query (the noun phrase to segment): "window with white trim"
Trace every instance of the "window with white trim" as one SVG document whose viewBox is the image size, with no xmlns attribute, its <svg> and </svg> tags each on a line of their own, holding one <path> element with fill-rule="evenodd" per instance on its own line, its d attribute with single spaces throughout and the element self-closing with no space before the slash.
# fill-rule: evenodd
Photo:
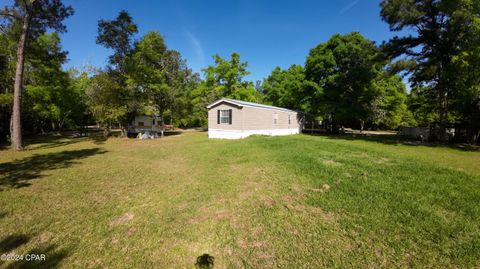
<svg viewBox="0 0 480 269">
<path fill-rule="evenodd" d="M 230 111 L 232 110 L 220 110 L 220 123 L 223 124 L 229 124 L 230 120 Z"/>
<path fill-rule="evenodd" d="M 275 126 L 278 122 L 278 113 L 276 112 L 274 112 L 273 117 L 273 123 Z"/>
<path fill-rule="evenodd" d="M 288 123 L 290 126 L 291 122 L 291 116 L 289 113 L 288 118 Z"/>
</svg>

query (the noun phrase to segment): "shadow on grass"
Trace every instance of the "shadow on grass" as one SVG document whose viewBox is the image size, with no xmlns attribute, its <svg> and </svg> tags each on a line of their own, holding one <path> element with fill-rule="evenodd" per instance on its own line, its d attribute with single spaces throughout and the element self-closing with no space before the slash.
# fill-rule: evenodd
<svg viewBox="0 0 480 269">
<path fill-rule="evenodd" d="M 108 139 L 108 137 L 105 137 L 101 134 L 92 133 L 87 137 L 82 137 L 60 136 L 51 136 L 53 135 L 31 137 L 26 139 L 26 148 L 29 150 L 48 149 L 65 146 L 78 143 L 87 141 L 91 141 L 95 144 L 104 144 Z"/>
<path fill-rule="evenodd" d="M 98 154 L 106 153 L 106 151 L 96 148 L 92 148 L 88 149 L 66 151 L 44 154 L 36 154 L 20 160 L 15 160 L 11 162 L 0 164 L 0 188 L 5 187 L 19 188 L 26 187 L 30 185 L 29 181 L 43 176 L 43 172 L 68 167 L 77 163 L 77 160 Z"/>
<path fill-rule="evenodd" d="M 90 139 L 91 140 L 92 140 L 94 144 L 99 145 L 104 144 L 108 139 L 109 138 L 103 135 L 96 135 L 94 136 L 89 137 Z"/>
<path fill-rule="evenodd" d="M 6 212 L 0 212 L 0 219 L 4 218 L 7 214 Z"/>
<path fill-rule="evenodd" d="M 65 250 L 60 250 L 53 244 L 32 248 L 25 252 L 21 252 L 15 251 L 15 254 L 23 257 L 23 259 L 13 260 L 8 261 L 4 260 L 0 261 L 0 265 L 9 264 L 6 266 L 1 267 L 10 269 L 17 268 L 55 268 L 67 256 L 68 252 Z M 7 254 L 20 247 L 26 245 L 30 241 L 31 237 L 21 234 L 16 235 L 10 235 L 1 239 L 0 240 L 0 254 Z"/>
<path fill-rule="evenodd" d="M 180 135 L 183 133 L 180 131 L 166 131 L 165 133 L 164 131 L 164 136 L 175 136 Z"/>
<path fill-rule="evenodd" d="M 6 253 L 18 247 L 27 243 L 30 239 L 28 236 L 24 235 L 10 235 L 0 240 L 0 254 Z"/>
<path fill-rule="evenodd" d="M 396 135 L 382 134 L 354 134 L 330 135 L 306 134 L 306 135 L 317 136 L 321 136 L 325 137 L 329 139 L 340 140 L 360 140 L 392 145 L 420 146 L 434 147 L 441 148 L 449 148 L 458 150 L 476 152 L 480 152 L 480 146 L 473 145 L 467 144 L 460 144 L 433 142 L 423 142 Z"/>
<path fill-rule="evenodd" d="M 214 257 L 206 253 L 202 255 L 198 257 L 197 257 L 196 261 L 195 266 L 196 269 L 210 269 L 214 268 L 214 262 L 215 258 Z"/>
</svg>

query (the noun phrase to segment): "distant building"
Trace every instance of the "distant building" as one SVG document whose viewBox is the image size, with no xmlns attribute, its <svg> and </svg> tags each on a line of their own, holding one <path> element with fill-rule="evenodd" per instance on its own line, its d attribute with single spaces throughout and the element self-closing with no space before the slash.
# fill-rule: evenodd
<svg viewBox="0 0 480 269">
<path fill-rule="evenodd" d="M 163 129 L 163 125 L 161 117 L 157 116 L 148 116 L 142 115 L 144 116 L 136 116 L 130 123 L 128 132 L 131 133 L 137 134 L 138 133 L 144 133 L 148 131 L 151 132 L 157 133 L 161 133 Z"/>
<path fill-rule="evenodd" d="M 303 128 L 304 118 L 303 113 L 289 109 L 232 99 L 223 98 L 207 106 L 208 112 L 208 138 L 238 139 L 247 137 L 251 135 L 268 135 L 275 136 L 282 135 L 299 134 Z"/>
</svg>

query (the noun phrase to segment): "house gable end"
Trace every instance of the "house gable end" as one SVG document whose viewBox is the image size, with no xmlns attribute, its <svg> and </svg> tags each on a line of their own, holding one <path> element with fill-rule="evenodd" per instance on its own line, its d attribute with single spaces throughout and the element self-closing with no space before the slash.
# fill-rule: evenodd
<svg viewBox="0 0 480 269">
<path fill-rule="evenodd" d="M 223 104 L 224 105 L 225 105 L 235 108 L 240 109 L 244 108 L 241 106 L 236 104 L 223 100 L 220 102 L 215 103 L 208 107 L 208 111 L 209 110 L 213 109 Z"/>
</svg>

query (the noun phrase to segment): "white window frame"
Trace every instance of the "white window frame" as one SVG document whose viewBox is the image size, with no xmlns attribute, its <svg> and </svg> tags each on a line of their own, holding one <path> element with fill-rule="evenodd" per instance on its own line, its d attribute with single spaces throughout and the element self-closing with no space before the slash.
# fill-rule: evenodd
<svg viewBox="0 0 480 269">
<path fill-rule="evenodd" d="M 288 117 L 288 123 L 290 126 L 291 122 L 291 114 L 289 114 Z"/>
<path fill-rule="evenodd" d="M 276 125 L 278 124 L 278 114 L 279 113 L 275 112 L 273 114 L 273 124 Z"/>
<path fill-rule="evenodd" d="M 220 110 L 220 124 L 229 124 L 230 120 L 230 110 Z"/>
</svg>

